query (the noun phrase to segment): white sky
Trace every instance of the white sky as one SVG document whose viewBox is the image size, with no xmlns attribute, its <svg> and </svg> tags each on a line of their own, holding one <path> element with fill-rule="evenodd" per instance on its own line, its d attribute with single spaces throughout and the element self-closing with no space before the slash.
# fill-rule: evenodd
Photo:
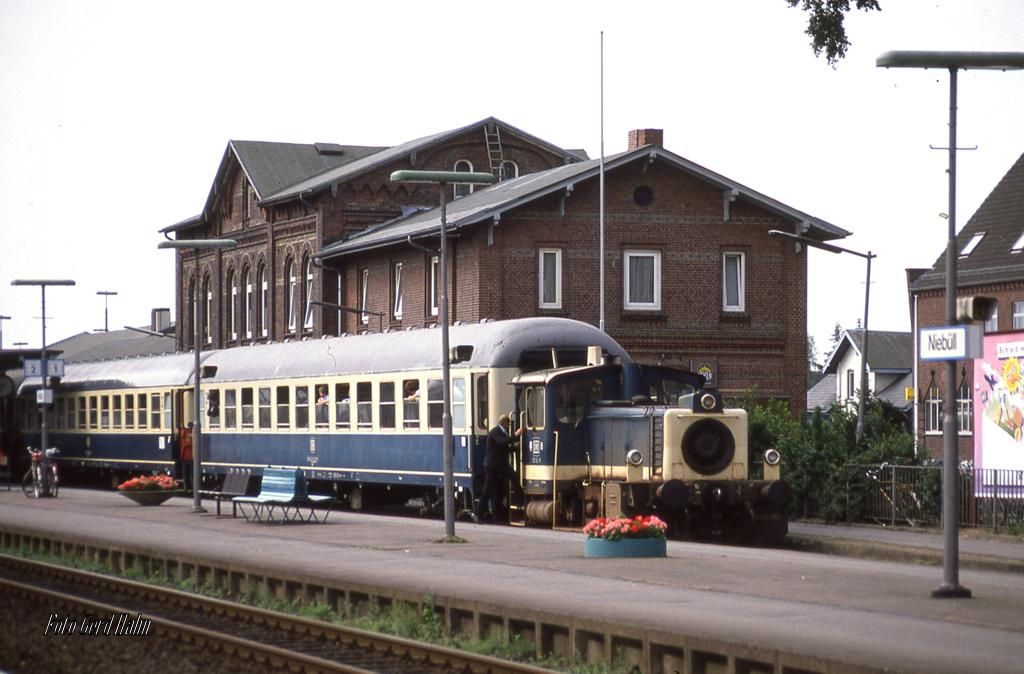
<svg viewBox="0 0 1024 674">
<path fill-rule="evenodd" d="M 494 116 L 556 144 L 600 156 L 600 32 L 605 31 L 605 154 L 624 151 L 629 128 L 664 128 L 666 149 L 854 233 L 838 245 L 879 255 L 872 266 L 871 329 L 909 330 L 905 267 L 930 267 L 946 244 L 947 152 L 928 148 L 948 146 L 948 72 L 876 68 L 875 57 L 889 49 L 1024 51 L 1024 1 L 1013 0 L 881 0 L 882 12 L 852 13 L 846 21 L 852 48 L 834 70 L 810 51 L 805 14 L 778 0 L 622 1 L 381 3 L 178 0 L 160 4 L 135 0 L 0 0 L 0 309 L 5 349 L 20 341 L 39 347 L 40 290 L 10 286 L 14 278 L 72 278 L 78 286 L 47 291 L 47 342 L 103 327 L 104 300 L 96 291 L 117 291 L 110 303 L 110 328 L 147 324 L 151 307 L 173 307 L 173 252 L 157 250 L 159 229 L 200 212 L 228 139 L 390 145 Z M 957 224 L 963 225 L 1024 149 L 1024 72 L 972 71 L 959 73 L 958 146 L 979 148 L 958 154 Z M 809 331 L 824 352 L 835 323 L 854 328 L 863 313 L 865 264 L 861 257 L 810 252 Z"/>
</svg>

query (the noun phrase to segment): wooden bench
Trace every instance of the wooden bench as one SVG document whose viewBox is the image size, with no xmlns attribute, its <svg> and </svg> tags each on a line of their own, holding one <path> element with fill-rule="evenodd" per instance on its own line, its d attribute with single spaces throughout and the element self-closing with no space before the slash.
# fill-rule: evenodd
<svg viewBox="0 0 1024 674">
<path fill-rule="evenodd" d="M 330 506 L 335 499 L 330 496 L 308 494 L 305 481 L 301 469 L 277 469 L 268 467 L 263 470 L 259 495 L 253 496 L 237 496 L 232 499 L 232 504 L 240 509 L 247 521 L 282 523 L 291 521 L 302 522 L 325 522 L 330 511 Z M 246 510 L 247 505 L 252 511 L 251 516 Z M 318 507 L 322 516 L 318 519 Z"/>
<path fill-rule="evenodd" d="M 221 501 L 232 500 L 236 497 L 246 496 L 251 473 L 250 469 L 233 469 L 226 474 L 220 491 L 204 490 L 199 491 L 201 498 L 211 498 L 215 500 L 217 516 L 221 516 Z M 232 501 L 232 517 L 237 517 L 237 505 Z"/>
</svg>

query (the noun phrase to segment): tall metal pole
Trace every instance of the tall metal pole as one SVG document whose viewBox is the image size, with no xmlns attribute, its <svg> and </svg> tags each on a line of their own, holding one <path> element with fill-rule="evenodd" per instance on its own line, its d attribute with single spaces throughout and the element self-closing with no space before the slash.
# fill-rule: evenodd
<svg viewBox="0 0 1024 674">
<path fill-rule="evenodd" d="M 46 285 L 42 283 L 41 288 L 42 319 L 41 368 L 42 387 L 41 387 L 43 398 L 39 405 L 39 409 L 41 417 L 40 425 L 41 437 L 41 449 L 44 453 L 48 447 L 48 438 L 47 407 L 45 398 L 48 387 L 48 367 L 46 347 Z M 44 484 L 47 479 L 44 470 Z"/>
<path fill-rule="evenodd" d="M 871 275 L 871 261 L 874 256 L 869 250 L 866 256 L 867 264 L 863 325 L 864 329 L 861 358 L 860 386 L 858 406 L 858 414 L 856 428 L 856 440 L 858 444 L 863 438 L 866 407 L 866 397 L 868 388 L 867 371 L 869 332 L 868 320 L 869 316 L 869 306 Z"/>
<path fill-rule="evenodd" d="M 455 533 L 453 458 L 453 437 L 450 398 L 450 365 L 447 278 L 446 194 L 447 183 L 442 181 L 440 185 L 440 261 L 439 318 L 441 325 L 443 393 L 443 415 L 442 419 L 443 437 L 443 478 L 445 533 L 445 538 L 454 539 Z"/>
<path fill-rule="evenodd" d="M 108 305 L 110 296 L 115 296 L 119 293 L 115 291 L 97 291 L 97 295 L 104 296 L 104 332 L 109 332 L 109 318 Z"/>
<path fill-rule="evenodd" d="M 10 318 L 12 317 L 4 315 L 0 315 L 0 349 L 4 348 L 3 347 L 3 321 L 12 319 Z"/>
<path fill-rule="evenodd" d="M 602 30 L 600 45 L 600 139 L 599 184 L 599 327 L 600 331 L 605 331 L 605 295 L 604 224 L 605 186 L 604 163 L 604 79 L 603 46 L 603 32 Z"/>
<path fill-rule="evenodd" d="M 948 360 L 945 364 L 946 394 L 943 411 L 943 464 L 942 487 L 942 518 L 944 539 L 943 582 L 931 595 L 938 598 L 971 597 L 971 591 L 960 585 L 958 575 L 959 568 L 958 551 L 958 429 L 956 375 L 956 360 Z M 952 65 L 949 69 L 950 77 L 948 164 L 948 231 L 946 255 L 945 325 L 954 325 L 956 321 L 957 268 L 956 233 L 956 185 L 957 67 Z"/>
<path fill-rule="evenodd" d="M 193 287 L 194 337 L 194 415 L 192 434 L 192 469 L 193 477 L 192 482 L 193 504 L 190 512 L 197 513 L 207 512 L 201 503 L 200 489 L 201 473 L 201 458 L 202 436 L 201 425 L 202 409 L 200 399 L 200 388 L 201 376 L 200 353 L 203 319 L 200 300 L 200 277 L 199 273 L 200 259 L 200 248 L 195 248 L 195 263 Z"/>
</svg>

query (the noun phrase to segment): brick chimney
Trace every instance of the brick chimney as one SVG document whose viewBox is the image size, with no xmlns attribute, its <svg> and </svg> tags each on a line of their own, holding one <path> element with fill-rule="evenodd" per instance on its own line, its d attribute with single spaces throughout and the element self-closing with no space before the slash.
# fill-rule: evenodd
<svg viewBox="0 0 1024 674">
<path fill-rule="evenodd" d="M 658 147 L 663 147 L 663 129 L 636 129 L 629 131 L 628 137 L 628 151 L 634 150 L 645 145 L 654 145 Z"/>
</svg>

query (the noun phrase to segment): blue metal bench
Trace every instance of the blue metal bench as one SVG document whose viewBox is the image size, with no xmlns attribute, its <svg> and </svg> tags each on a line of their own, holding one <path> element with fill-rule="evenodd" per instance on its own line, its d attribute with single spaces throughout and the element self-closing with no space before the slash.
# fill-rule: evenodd
<svg viewBox="0 0 1024 674">
<path fill-rule="evenodd" d="M 334 499 L 329 496 L 308 494 L 301 469 L 277 469 L 267 467 L 263 471 L 259 494 L 255 496 L 237 496 L 232 499 L 233 507 L 237 506 L 247 521 L 253 521 L 271 523 L 300 522 L 325 522 Z M 247 511 L 246 507 L 251 507 L 251 514 Z"/>
</svg>

